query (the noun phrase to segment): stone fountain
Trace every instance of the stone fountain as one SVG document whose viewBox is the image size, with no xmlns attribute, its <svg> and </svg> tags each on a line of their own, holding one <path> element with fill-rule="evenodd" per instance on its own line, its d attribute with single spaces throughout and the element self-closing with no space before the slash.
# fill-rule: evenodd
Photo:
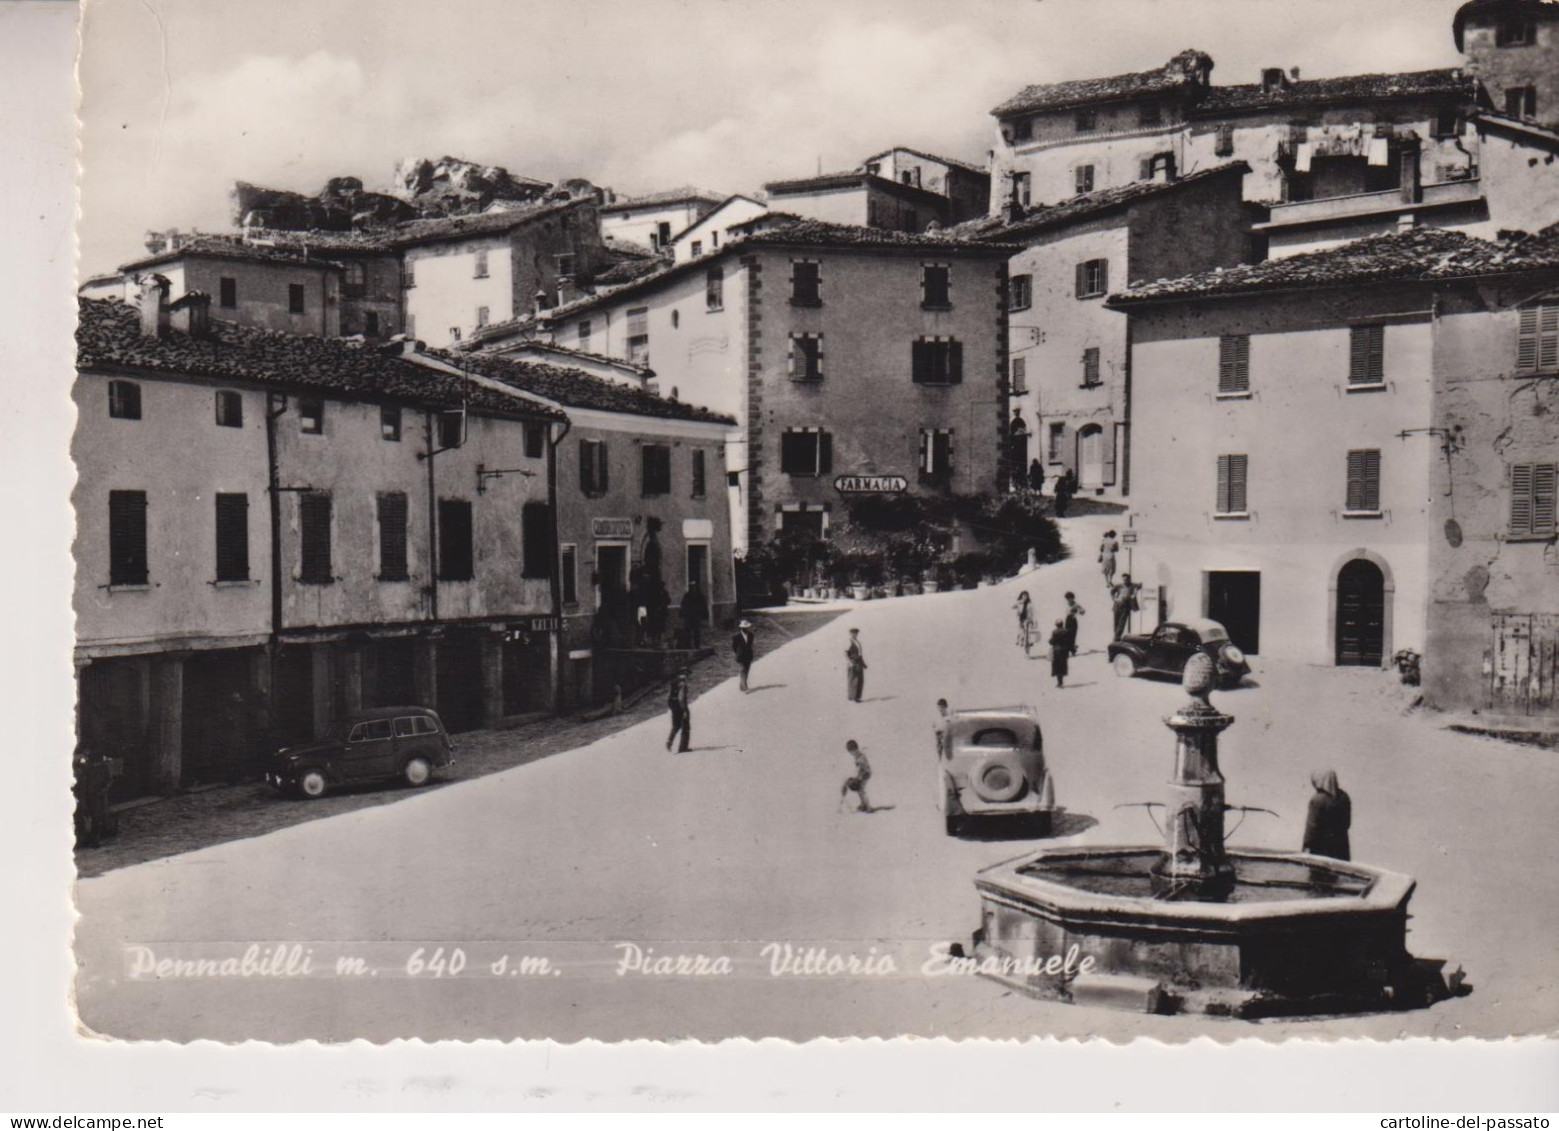
<svg viewBox="0 0 1559 1131">
<path fill-rule="evenodd" d="M 1198 654 L 1186 667 L 1183 684 L 1191 701 L 1164 721 L 1176 736 L 1174 773 L 1168 785 L 1162 846 L 1051 848 L 987 868 L 974 880 L 982 903 L 982 923 L 974 937 L 975 970 L 1033 996 L 1163 1013 L 1194 1012 L 1249 1017 L 1277 1014 L 1352 1012 L 1422 1005 L 1443 995 L 1406 950 L 1407 905 L 1416 885 L 1410 877 L 1361 864 L 1291 852 L 1227 849 L 1225 842 L 1225 781 L 1218 763 L 1218 736 L 1235 721 L 1208 701 L 1217 676 L 1211 660 Z"/>
</svg>

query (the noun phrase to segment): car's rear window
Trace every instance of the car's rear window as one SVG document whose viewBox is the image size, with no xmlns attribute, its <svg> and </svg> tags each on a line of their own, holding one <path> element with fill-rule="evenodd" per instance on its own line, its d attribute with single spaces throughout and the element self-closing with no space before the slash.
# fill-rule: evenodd
<svg viewBox="0 0 1559 1131">
<path fill-rule="evenodd" d="M 402 737 L 421 734 L 432 734 L 437 733 L 438 728 L 431 718 L 424 716 L 411 716 L 407 717 L 398 717 L 394 720 L 395 724 L 395 733 Z"/>
<path fill-rule="evenodd" d="M 1005 728 L 987 728 L 975 732 L 971 737 L 970 744 L 978 746 L 1016 746 L 1018 742 L 1017 736 L 1012 730 Z"/>
<path fill-rule="evenodd" d="M 392 737 L 392 731 L 390 719 L 366 721 L 354 726 L 349 735 L 349 742 L 355 742 L 388 739 Z"/>
</svg>

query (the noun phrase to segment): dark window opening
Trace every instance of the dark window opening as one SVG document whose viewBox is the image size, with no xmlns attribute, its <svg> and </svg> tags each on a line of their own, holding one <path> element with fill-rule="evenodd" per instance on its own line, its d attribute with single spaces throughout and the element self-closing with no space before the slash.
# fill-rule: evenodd
<svg viewBox="0 0 1559 1131">
<path fill-rule="evenodd" d="M 370 311 L 365 313 L 365 324 L 364 331 L 366 337 L 374 338 L 380 336 L 380 328 L 379 317 L 377 312 Z"/>
<path fill-rule="evenodd" d="M 400 581 L 407 580 L 409 575 L 407 550 L 408 516 L 407 496 L 401 492 L 378 494 L 377 499 L 379 545 L 379 580 Z"/>
<path fill-rule="evenodd" d="M 109 540 L 110 584 L 121 586 L 140 586 L 148 583 L 147 528 L 147 497 L 145 491 L 131 490 L 117 490 L 109 493 Z"/>
<path fill-rule="evenodd" d="M 402 434 L 402 411 L 399 406 L 385 405 L 381 407 L 381 438 L 387 441 L 400 442 Z"/>
<path fill-rule="evenodd" d="M 305 288 L 303 284 L 289 284 L 288 290 L 289 296 L 289 312 L 295 314 L 304 314 L 306 309 Z"/>
<path fill-rule="evenodd" d="M 823 379 L 823 340 L 821 334 L 792 334 L 789 362 L 790 375 L 795 381 L 819 381 Z"/>
<path fill-rule="evenodd" d="M 466 437 L 466 411 L 462 408 L 441 410 L 438 414 L 438 446 L 445 449 L 457 448 L 464 444 Z"/>
<path fill-rule="evenodd" d="M 233 308 L 237 307 L 236 278 L 222 277 L 219 281 L 219 305 L 223 308 Z"/>
<path fill-rule="evenodd" d="M 608 452 L 606 444 L 602 441 L 581 439 L 579 443 L 580 463 L 580 483 L 582 492 L 588 496 L 600 496 L 607 493 L 609 484 L 609 473 Z"/>
<path fill-rule="evenodd" d="M 937 385 L 962 383 L 962 343 L 954 339 L 935 339 L 921 338 L 912 343 L 912 379 L 915 383 Z"/>
<path fill-rule="evenodd" d="M 578 605 L 577 548 L 570 544 L 563 548 L 561 555 L 561 592 L 562 600 L 565 605 Z"/>
<path fill-rule="evenodd" d="M 1077 133 L 1094 132 L 1097 128 L 1097 111 L 1093 108 L 1087 108 L 1076 111 L 1075 118 L 1075 128 Z"/>
<path fill-rule="evenodd" d="M 332 509 L 331 495 L 323 493 L 306 493 L 299 495 L 300 536 L 300 565 L 299 580 L 306 583 L 322 584 L 333 582 L 331 523 Z"/>
<path fill-rule="evenodd" d="M 691 454 L 692 498 L 704 498 L 706 494 L 706 452 L 701 449 L 694 449 Z"/>
<path fill-rule="evenodd" d="M 139 384 L 131 381 L 115 380 L 108 383 L 109 414 L 111 418 L 138 420 L 142 418 L 141 391 Z"/>
<path fill-rule="evenodd" d="M 947 309 L 951 307 L 950 288 L 950 268 L 946 265 L 928 265 L 922 266 L 922 307 L 929 309 Z"/>
<path fill-rule="evenodd" d="M 793 261 L 791 281 L 792 289 L 791 304 L 798 306 L 821 306 L 820 283 L 820 264 L 816 261 L 803 261 Z"/>
<path fill-rule="evenodd" d="M 832 471 L 832 434 L 815 429 L 786 430 L 781 436 L 781 473 L 795 476 L 817 476 L 827 474 Z"/>
<path fill-rule="evenodd" d="M 323 399 L 318 397 L 300 397 L 298 401 L 299 424 L 300 432 L 306 434 L 322 434 L 325 408 Z"/>
<path fill-rule="evenodd" d="M 546 425 L 537 421 L 526 421 L 524 425 L 524 453 L 526 458 L 541 458 L 545 453 L 545 447 Z"/>
<path fill-rule="evenodd" d="M 668 444 L 644 444 L 641 449 L 641 494 L 645 496 L 663 495 L 671 493 L 671 450 Z"/>
<path fill-rule="evenodd" d="M 220 390 L 215 393 L 215 417 L 217 426 L 241 428 L 243 424 L 243 404 L 241 394 L 235 391 Z"/>
<path fill-rule="evenodd" d="M 243 581 L 249 579 L 248 498 L 244 493 L 225 494 L 215 494 L 216 543 L 216 581 Z"/>
<path fill-rule="evenodd" d="M 446 581 L 469 581 L 474 577 L 473 510 L 469 500 L 441 499 L 438 504 L 439 579 Z"/>
<path fill-rule="evenodd" d="M 533 502 L 525 504 L 522 510 L 522 577 L 538 579 L 551 577 L 556 555 L 553 540 L 554 528 L 551 506 L 546 503 Z"/>
</svg>

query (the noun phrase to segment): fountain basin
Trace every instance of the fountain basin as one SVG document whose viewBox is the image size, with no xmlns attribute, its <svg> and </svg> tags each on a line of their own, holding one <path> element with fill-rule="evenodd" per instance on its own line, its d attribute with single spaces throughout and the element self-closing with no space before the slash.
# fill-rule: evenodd
<svg viewBox="0 0 1559 1131">
<path fill-rule="evenodd" d="M 1233 888 L 1221 902 L 1155 897 L 1153 869 L 1163 858 L 1162 850 L 1141 846 L 1048 849 L 983 869 L 975 878 L 983 916 L 973 946 L 980 973 L 1035 997 L 1118 1006 L 1152 1012 L 1198 1012 L 1239 1016 L 1356 1011 L 1424 1004 L 1424 992 L 1406 945 L 1407 905 L 1415 886 L 1411 877 L 1360 864 L 1288 852 L 1245 850 L 1227 853 L 1234 870 Z M 1093 961 L 1080 973 L 1080 960 L 1058 973 L 1044 969 L 1048 957 L 1071 953 Z"/>
</svg>

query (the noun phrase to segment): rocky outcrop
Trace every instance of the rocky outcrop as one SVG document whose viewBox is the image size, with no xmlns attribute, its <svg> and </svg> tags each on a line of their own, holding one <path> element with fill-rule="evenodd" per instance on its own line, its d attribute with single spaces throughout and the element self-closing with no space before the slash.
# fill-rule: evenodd
<svg viewBox="0 0 1559 1131">
<path fill-rule="evenodd" d="M 412 206 L 420 217 L 434 217 L 463 215 L 481 212 L 494 202 L 528 203 L 542 200 L 553 186 L 548 182 L 515 176 L 501 166 L 483 165 L 448 156 L 439 159 L 409 158 L 399 162 L 395 172 L 392 190 L 396 197 Z"/>
<path fill-rule="evenodd" d="M 234 220 L 240 227 L 259 227 L 281 230 L 346 231 L 392 224 L 418 218 L 419 214 L 411 204 L 394 196 L 365 190 L 361 181 L 354 177 L 335 177 L 315 196 L 238 182 L 232 193 Z"/>
</svg>

